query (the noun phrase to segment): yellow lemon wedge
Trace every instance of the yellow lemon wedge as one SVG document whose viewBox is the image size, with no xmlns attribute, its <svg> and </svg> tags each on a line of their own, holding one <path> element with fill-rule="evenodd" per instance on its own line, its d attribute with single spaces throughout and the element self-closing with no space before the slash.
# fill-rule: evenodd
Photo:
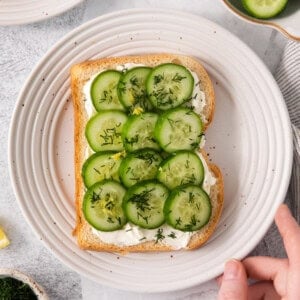
<svg viewBox="0 0 300 300">
<path fill-rule="evenodd" d="M 6 247 L 10 244 L 10 242 L 7 237 L 5 233 L 1 227 L 0 228 L 0 249 L 2 249 Z"/>
</svg>

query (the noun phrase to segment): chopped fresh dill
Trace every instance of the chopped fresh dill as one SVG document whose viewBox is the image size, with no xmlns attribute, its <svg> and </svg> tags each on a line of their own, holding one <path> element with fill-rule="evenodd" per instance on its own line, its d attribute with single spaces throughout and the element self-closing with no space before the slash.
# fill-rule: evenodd
<svg viewBox="0 0 300 300">
<path fill-rule="evenodd" d="M 192 204 L 193 202 L 194 204 L 195 196 L 192 192 L 191 192 L 189 192 L 189 198 L 188 202 Z"/>
<path fill-rule="evenodd" d="M 112 102 L 114 99 L 113 95 L 113 91 L 111 90 L 104 90 L 103 93 L 102 98 L 99 99 L 99 103 L 107 102 L 108 104 L 112 103 Z"/>
<path fill-rule="evenodd" d="M 155 235 L 156 240 L 155 243 L 156 244 L 164 239 L 165 237 L 163 234 L 163 229 L 161 228 L 160 227 Z"/>
<path fill-rule="evenodd" d="M 107 128 L 104 130 L 104 134 L 100 135 L 100 137 L 105 141 L 100 145 L 110 145 L 114 144 L 115 140 L 115 138 L 119 138 L 121 136 L 121 132 L 119 132 L 118 133 L 117 128 L 121 126 L 121 123 L 116 124 L 116 127 L 112 128 Z"/>
<path fill-rule="evenodd" d="M 129 138 L 125 138 L 125 143 L 131 145 L 131 146 L 136 143 L 138 142 L 139 138 L 139 136 L 137 135 L 133 136 L 135 137 Z"/>
<path fill-rule="evenodd" d="M 129 80 L 132 86 L 140 87 L 139 81 L 137 77 L 136 76 L 132 76 L 134 77 L 130 78 L 130 80 Z"/>
<path fill-rule="evenodd" d="M 121 217 L 117 217 L 117 219 L 120 226 L 121 224 Z"/>
<path fill-rule="evenodd" d="M 189 166 L 189 160 L 186 160 L 185 166 L 188 170 Z"/>
<path fill-rule="evenodd" d="M 175 220 L 175 227 L 180 226 L 182 223 L 182 221 L 180 217 L 179 218 Z"/>
<path fill-rule="evenodd" d="M 144 160 L 147 164 L 149 167 L 153 162 L 153 161 L 157 162 L 157 157 L 155 157 L 155 155 L 151 153 L 147 152 L 143 153 L 139 153 L 136 157 L 139 159 Z"/>
<path fill-rule="evenodd" d="M 101 175 L 100 171 L 96 168 L 93 168 L 95 172 L 99 174 L 100 175 Z"/>
<path fill-rule="evenodd" d="M 154 84 L 156 85 L 160 83 L 164 78 L 164 75 L 160 74 L 156 75 L 154 77 Z"/>
<path fill-rule="evenodd" d="M 109 218 L 108 216 L 107 221 L 109 223 L 115 223 L 110 216 Z"/>
<path fill-rule="evenodd" d="M 142 193 L 138 194 L 133 194 L 128 200 L 128 202 L 135 204 L 137 209 L 143 211 L 141 212 L 145 212 L 147 210 L 151 210 L 151 207 L 149 202 L 149 198 L 151 194 L 151 192 L 155 189 L 153 188 L 149 190 L 144 190 Z"/>
<path fill-rule="evenodd" d="M 144 216 L 140 213 L 138 211 L 137 215 L 138 219 L 141 218 L 148 224 L 148 220 L 149 216 Z"/>
<path fill-rule="evenodd" d="M 114 205 L 113 201 L 109 200 L 111 201 L 109 201 L 105 204 L 105 208 L 109 210 L 111 210 L 115 207 L 115 203 Z"/>
<path fill-rule="evenodd" d="M 188 231 L 193 231 L 193 229 L 197 224 L 198 220 L 197 220 L 195 215 L 194 214 L 191 216 L 190 223 L 186 224 L 185 223 L 184 229 Z"/>
<path fill-rule="evenodd" d="M 100 200 L 101 196 L 101 190 L 100 193 L 95 193 L 97 192 L 93 191 L 91 197 L 91 203 L 93 204 L 99 200 Z"/>
<path fill-rule="evenodd" d="M 177 238 L 175 232 L 172 231 L 168 236 L 169 237 L 173 239 Z"/>
<path fill-rule="evenodd" d="M 181 76 L 181 75 L 177 73 L 173 76 L 172 81 L 173 81 L 178 83 L 182 81 L 182 80 L 186 78 L 185 76 Z"/>
</svg>

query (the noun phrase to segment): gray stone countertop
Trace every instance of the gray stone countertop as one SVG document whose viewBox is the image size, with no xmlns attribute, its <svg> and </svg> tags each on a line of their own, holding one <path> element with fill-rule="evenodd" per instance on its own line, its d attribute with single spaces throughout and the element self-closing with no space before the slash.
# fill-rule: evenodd
<svg viewBox="0 0 300 300">
<path fill-rule="evenodd" d="M 112 290 L 98 285 L 84 278 L 65 266 L 59 261 L 53 255 L 35 235 L 26 222 L 17 204 L 10 180 L 8 165 L 8 130 L 15 103 L 19 92 L 26 78 L 31 70 L 48 49 L 67 33 L 84 22 L 99 15 L 122 9 L 136 7 L 156 7 L 177 9 L 203 16 L 223 26 L 237 36 L 252 48 L 265 63 L 272 73 L 275 69 L 280 59 L 283 48 L 287 41 L 282 35 L 271 29 L 246 23 L 228 12 L 220 1 L 202 0 L 167 0 L 163 1 L 155 0 L 92 0 L 84 2 L 71 10 L 53 18 L 37 23 L 19 26 L 0 27 L 0 166 L 1 170 L 0 183 L 1 192 L 0 197 L 0 226 L 4 227 L 11 242 L 10 246 L 0 251 L 0 267 L 15 268 L 32 276 L 45 288 L 51 299 L 130 299 L 158 299 L 216 299 L 217 289 L 214 283 L 210 282 L 197 289 L 197 296 L 193 297 L 193 292 L 189 293 L 173 295 L 141 295 Z"/>
</svg>

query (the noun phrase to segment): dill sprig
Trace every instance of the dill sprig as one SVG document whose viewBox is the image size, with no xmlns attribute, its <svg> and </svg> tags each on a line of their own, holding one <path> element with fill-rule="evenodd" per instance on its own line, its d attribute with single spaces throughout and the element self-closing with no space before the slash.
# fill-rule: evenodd
<svg viewBox="0 0 300 300">
<path fill-rule="evenodd" d="M 137 209 L 143 211 L 141 212 L 145 212 L 147 210 L 151 210 L 151 206 L 149 202 L 150 195 L 154 188 L 151 189 L 147 190 L 145 190 L 139 194 L 133 194 L 128 200 L 128 202 L 135 204 Z"/>
<path fill-rule="evenodd" d="M 156 231 L 158 232 L 155 234 L 156 241 L 155 239 L 155 244 L 156 244 L 164 239 L 165 237 L 163 234 L 163 230 L 164 229 L 160 228 Z"/>
<path fill-rule="evenodd" d="M 121 126 L 121 123 L 116 124 L 116 127 L 111 128 L 107 128 L 104 130 L 104 134 L 100 134 L 100 137 L 105 141 L 101 144 L 102 146 L 106 145 L 110 145 L 114 144 L 116 138 L 122 137 L 121 136 L 121 132 L 120 132 L 116 129 Z"/>
</svg>

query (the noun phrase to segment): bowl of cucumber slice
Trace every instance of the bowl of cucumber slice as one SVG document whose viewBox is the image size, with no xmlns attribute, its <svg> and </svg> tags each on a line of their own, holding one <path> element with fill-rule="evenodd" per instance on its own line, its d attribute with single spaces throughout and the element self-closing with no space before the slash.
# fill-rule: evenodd
<svg viewBox="0 0 300 300">
<path fill-rule="evenodd" d="M 225 5 L 228 9 L 240 18 L 249 22 L 257 24 L 264 26 L 268 26 L 276 29 L 282 33 L 287 37 L 293 40 L 300 41 L 300 0 L 228 0 L 221 0 Z"/>
</svg>

